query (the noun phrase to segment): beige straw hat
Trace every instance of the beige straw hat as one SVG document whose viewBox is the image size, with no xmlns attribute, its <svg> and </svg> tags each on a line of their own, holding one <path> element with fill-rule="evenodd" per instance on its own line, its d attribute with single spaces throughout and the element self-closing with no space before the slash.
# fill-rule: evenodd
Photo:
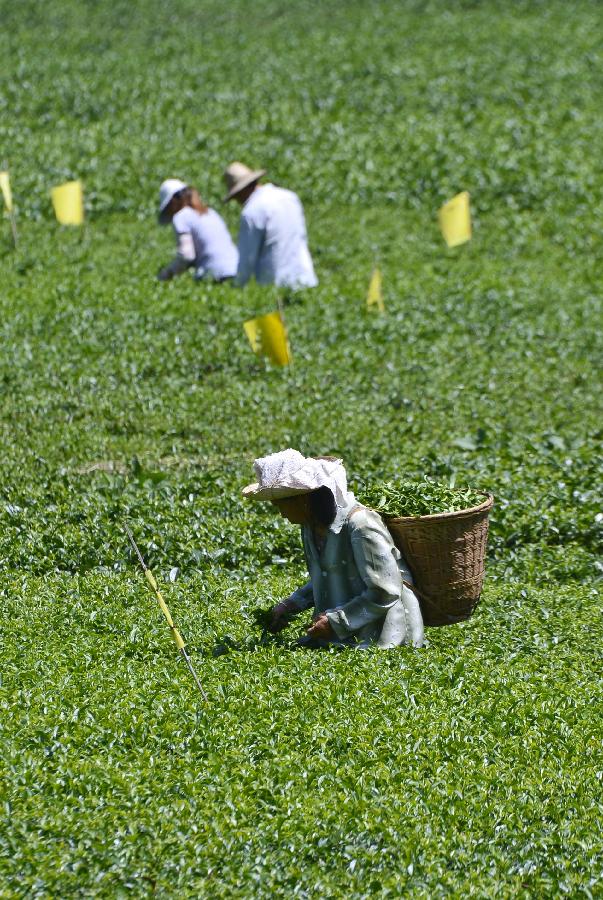
<svg viewBox="0 0 603 900">
<path fill-rule="evenodd" d="M 266 169 L 256 170 L 252 170 L 240 162 L 236 161 L 228 165 L 224 173 L 224 180 L 229 191 L 223 201 L 226 202 L 233 198 L 235 195 L 266 174 Z"/>
</svg>

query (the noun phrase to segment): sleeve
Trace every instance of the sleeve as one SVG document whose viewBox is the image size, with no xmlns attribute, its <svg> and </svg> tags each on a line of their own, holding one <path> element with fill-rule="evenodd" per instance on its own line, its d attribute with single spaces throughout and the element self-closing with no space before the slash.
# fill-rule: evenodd
<svg viewBox="0 0 603 900">
<path fill-rule="evenodd" d="M 160 280 L 167 280 L 181 273 L 194 264 L 196 256 L 192 234 L 188 231 L 176 232 L 177 244 L 177 253 L 173 260 L 162 271 L 160 274 Z"/>
<path fill-rule="evenodd" d="M 334 610 L 327 610 L 327 616 L 337 636 L 341 638 L 348 636 L 368 624 L 384 617 L 388 611 L 401 597 L 402 585 L 393 544 L 382 522 L 376 515 L 363 510 L 358 517 L 358 523 L 350 523 L 350 538 L 353 557 L 364 586 L 362 592 Z"/>
<path fill-rule="evenodd" d="M 296 612 L 300 612 L 310 608 L 314 605 L 314 600 L 312 582 L 309 581 L 291 594 L 288 600 L 295 608 Z"/>
<path fill-rule="evenodd" d="M 291 594 L 288 600 L 295 609 L 295 614 L 303 611 L 309 609 L 314 606 L 314 596 L 312 580 L 310 580 Z M 310 539 L 308 528 L 302 526 L 301 531 L 303 548 L 308 572 L 310 572 L 309 543 Z"/>
<path fill-rule="evenodd" d="M 264 230 L 253 223 L 253 221 L 242 215 L 238 239 L 238 246 L 239 258 L 236 282 L 239 286 L 245 285 L 255 270 L 257 261 L 260 253 L 264 235 Z"/>
<path fill-rule="evenodd" d="M 303 206 L 299 197 L 298 198 L 296 194 L 296 198 L 300 217 L 301 229 L 303 241 L 307 243 L 307 228 Z"/>
</svg>

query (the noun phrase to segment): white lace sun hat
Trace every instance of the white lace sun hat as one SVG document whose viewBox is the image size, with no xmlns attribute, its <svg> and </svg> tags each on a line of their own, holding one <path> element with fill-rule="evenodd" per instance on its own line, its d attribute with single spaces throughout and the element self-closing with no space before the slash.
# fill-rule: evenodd
<svg viewBox="0 0 603 900">
<path fill-rule="evenodd" d="M 300 452 L 290 448 L 255 460 L 254 465 L 257 481 L 245 487 L 242 491 L 244 497 L 251 500 L 266 501 L 285 498 L 308 493 L 322 487 L 328 487 L 334 495 L 337 506 L 344 507 L 347 502 L 347 476 L 341 459 L 304 457 Z"/>
</svg>

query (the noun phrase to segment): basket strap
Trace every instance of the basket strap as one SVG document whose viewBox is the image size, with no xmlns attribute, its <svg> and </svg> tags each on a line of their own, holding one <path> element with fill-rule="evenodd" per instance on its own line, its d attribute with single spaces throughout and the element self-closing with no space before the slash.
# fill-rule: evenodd
<svg viewBox="0 0 603 900">
<path fill-rule="evenodd" d="M 416 586 L 403 579 L 402 580 L 402 584 L 409 589 L 416 595 L 419 600 L 426 600 L 427 598 L 420 592 Z"/>
<path fill-rule="evenodd" d="M 416 588 L 416 586 L 407 581 L 402 578 L 402 584 L 409 589 L 416 595 L 419 600 L 424 600 L 428 599 Z M 352 509 L 348 515 L 348 520 L 357 512 L 364 508 L 359 504 Z"/>
</svg>

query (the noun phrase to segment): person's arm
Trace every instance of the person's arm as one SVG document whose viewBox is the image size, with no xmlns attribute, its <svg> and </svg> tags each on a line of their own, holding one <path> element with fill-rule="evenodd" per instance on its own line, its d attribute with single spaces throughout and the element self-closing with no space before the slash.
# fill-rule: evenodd
<svg viewBox="0 0 603 900">
<path fill-rule="evenodd" d="M 291 618 L 308 609 L 314 605 L 312 582 L 310 581 L 295 591 L 286 599 L 277 604 L 272 610 L 272 620 L 270 626 L 270 630 L 276 633 L 286 627 Z"/>
<path fill-rule="evenodd" d="M 187 231 L 176 234 L 177 242 L 177 251 L 176 255 L 170 264 L 162 269 L 157 276 L 160 281 L 166 281 L 180 274 L 193 265 L 196 257 L 193 238 L 190 232 Z"/>
<path fill-rule="evenodd" d="M 392 551 L 392 545 L 382 524 L 375 514 L 365 510 L 359 510 L 356 521 L 350 519 L 350 535 L 352 551 L 357 568 L 364 585 L 363 591 L 338 608 L 326 610 L 326 617 L 337 637 L 341 638 L 346 637 L 356 632 L 365 625 L 384 617 L 390 607 L 400 598 L 402 585 L 396 557 Z"/>
<path fill-rule="evenodd" d="M 314 601 L 312 581 L 308 581 L 308 582 L 293 592 L 287 600 L 295 609 L 298 613 L 306 610 L 313 606 Z"/>
<path fill-rule="evenodd" d="M 240 286 L 244 286 L 255 271 L 256 265 L 261 249 L 264 235 L 264 231 L 255 224 L 243 214 L 241 220 L 238 241 L 238 245 L 239 259 L 236 280 L 236 284 Z"/>
</svg>

